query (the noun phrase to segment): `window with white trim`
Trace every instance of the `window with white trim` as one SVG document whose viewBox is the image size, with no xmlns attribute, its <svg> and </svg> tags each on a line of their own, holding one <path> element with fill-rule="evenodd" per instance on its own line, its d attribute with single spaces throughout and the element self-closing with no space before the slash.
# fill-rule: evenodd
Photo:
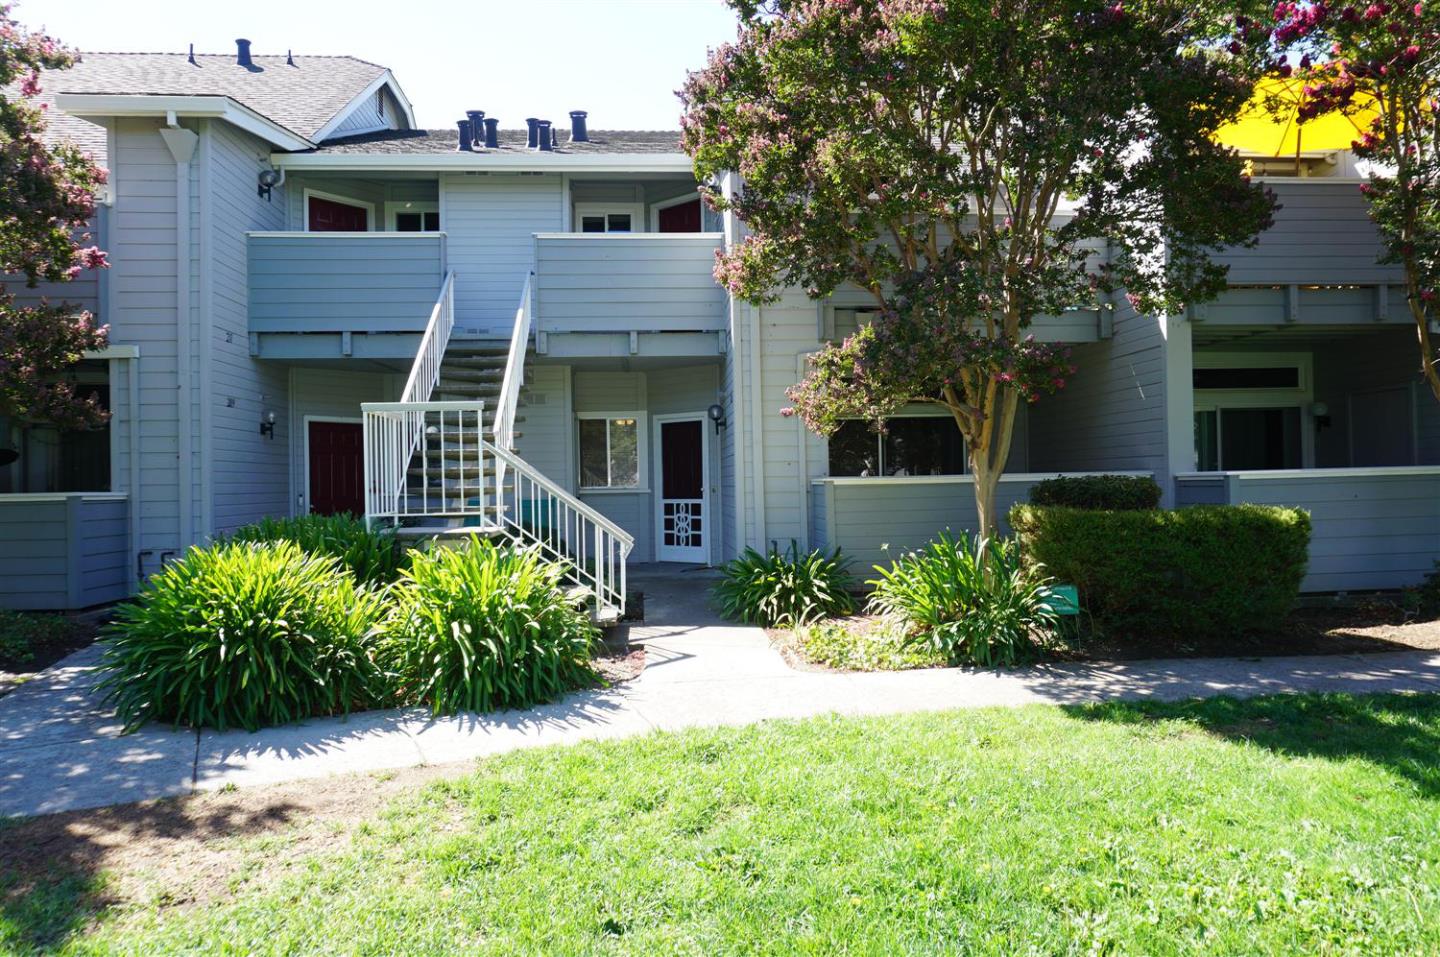
<svg viewBox="0 0 1440 957">
<path fill-rule="evenodd" d="M 833 477 L 863 477 L 937 475 L 957 475 L 965 473 L 965 455 L 963 438 L 951 417 L 931 415 L 898 415 L 885 420 L 883 430 L 876 430 L 872 422 L 861 420 L 848 420 L 829 438 L 829 475 Z"/>
<path fill-rule="evenodd" d="M 17 418 L 0 416 L 0 493 L 106 492 L 111 490 L 110 423 L 89 429 L 63 431 L 47 425 L 40 425 Z M 110 409 L 109 364 L 104 360 L 84 360 L 64 374 L 78 398 L 93 398 L 103 409 Z"/>
<path fill-rule="evenodd" d="M 641 471 L 640 454 L 640 427 L 638 415 L 611 417 L 582 417 L 578 418 L 579 484 L 581 489 L 639 488 Z"/>
<path fill-rule="evenodd" d="M 577 203 L 574 209 L 576 228 L 581 233 L 627 233 L 644 231 L 642 216 L 643 207 L 637 204 L 613 203 Z"/>
</svg>

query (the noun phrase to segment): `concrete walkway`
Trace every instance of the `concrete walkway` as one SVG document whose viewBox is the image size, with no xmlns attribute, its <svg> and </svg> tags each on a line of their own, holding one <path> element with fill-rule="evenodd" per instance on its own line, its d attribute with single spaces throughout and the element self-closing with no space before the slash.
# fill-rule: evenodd
<svg viewBox="0 0 1440 957">
<path fill-rule="evenodd" d="M 1115 699 L 1177 699 L 1225 694 L 1240 696 L 1303 691 L 1387 692 L 1440 690 L 1440 652 L 1294 658 L 1180 660 L 1045 666 L 1005 672 L 956 669 L 860 674 L 803 673 L 789 668 L 760 629 L 721 623 L 705 605 L 706 572 L 694 571 L 636 578 L 646 595 L 646 624 L 632 627 L 629 639 L 647 646 L 647 667 L 639 678 L 616 689 L 572 694 L 559 703 L 523 712 L 432 719 L 419 709 L 373 712 L 250 733 L 177 731 L 157 726 L 126 736 L 89 692 L 98 649 L 86 649 L 0 700 L 0 816 L 36 814 L 190 793 L 230 785 L 249 786 L 342 773 L 461 761 L 524 747 L 586 739 L 623 737 L 651 731 L 833 713 L 861 715 L 1038 702 L 1069 704 Z"/>
</svg>

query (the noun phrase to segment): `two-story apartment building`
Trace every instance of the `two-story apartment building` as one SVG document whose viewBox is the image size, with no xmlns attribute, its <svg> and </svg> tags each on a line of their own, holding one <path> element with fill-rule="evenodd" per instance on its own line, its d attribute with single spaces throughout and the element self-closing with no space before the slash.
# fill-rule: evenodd
<svg viewBox="0 0 1440 957">
<path fill-rule="evenodd" d="M 20 608 L 82 607 L 120 598 L 182 549 L 264 516 L 352 510 L 419 535 L 478 529 L 538 542 L 574 559 L 607 602 L 620 602 L 625 562 L 717 563 L 748 545 L 840 546 L 864 564 L 974 520 L 962 446 L 950 420 L 919 407 L 878 434 L 859 421 L 825 441 L 779 413 L 809 354 L 865 321 L 867 300 L 857 292 L 816 303 L 795 290 L 765 308 L 734 301 L 710 277 L 714 256 L 742 227 L 703 208 L 677 133 L 590 130 L 583 112 L 510 130 L 476 110 L 453 130 L 417 130 L 402 88 L 386 69 L 349 58 L 252 56 L 243 42 L 235 55 L 93 54 L 47 83 L 61 116 L 56 133 L 87 138 L 112 172 L 98 228 L 113 268 L 63 291 L 111 325 L 111 348 L 75 373 L 106 397 L 114 416 L 105 432 L 63 436 L 8 426 L 20 458 L 0 471 L 0 601 Z M 1397 273 L 1376 263 L 1378 243 L 1347 165 L 1318 159 L 1272 181 L 1285 208 L 1257 248 L 1229 253 L 1231 291 L 1182 316 L 1137 316 L 1122 299 L 1036 322 L 1036 337 L 1073 344 L 1077 373 L 1063 394 L 1023 410 L 1001 506 L 1055 473 L 1117 471 L 1154 474 L 1171 506 L 1216 501 L 1282 502 L 1312 508 L 1316 526 L 1308 591 L 1396 587 L 1416 582 L 1440 555 L 1440 407 L 1420 384 Z"/>
</svg>

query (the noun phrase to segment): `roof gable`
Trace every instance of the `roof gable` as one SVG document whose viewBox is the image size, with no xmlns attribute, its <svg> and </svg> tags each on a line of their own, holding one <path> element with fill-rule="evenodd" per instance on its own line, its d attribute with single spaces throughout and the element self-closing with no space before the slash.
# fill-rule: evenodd
<svg viewBox="0 0 1440 957">
<path fill-rule="evenodd" d="M 313 141 L 338 124 L 378 88 L 388 86 L 405 109 L 400 111 L 402 121 L 409 126 L 409 108 L 387 68 L 349 56 L 253 56 L 251 66 L 238 65 L 235 55 L 144 53 L 87 53 L 70 69 L 49 75 L 45 82 L 48 93 L 65 94 L 184 96 L 224 96 L 300 137 Z"/>
</svg>

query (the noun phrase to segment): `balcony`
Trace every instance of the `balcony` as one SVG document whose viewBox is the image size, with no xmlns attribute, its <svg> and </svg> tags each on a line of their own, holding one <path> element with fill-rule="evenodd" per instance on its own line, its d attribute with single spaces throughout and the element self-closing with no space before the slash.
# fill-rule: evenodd
<svg viewBox="0 0 1440 957">
<path fill-rule="evenodd" d="M 726 295 L 713 278 L 714 256 L 724 239 L 721 233 L 544 233 L 535 235 L 534 321 L 539 351 L 554 355 L 714 355 L 719 349 L 719 334 L 727 327 Z"/>
<path fill-rule="evenodd" d="M 252 354 L 269 359 L 362 358 L 408 361 L 412 359 L 446 274 L 446 234 L 378 232 L 358 233 L 257 232 L 248 234 L 249 329 Z"/>
</svg>

